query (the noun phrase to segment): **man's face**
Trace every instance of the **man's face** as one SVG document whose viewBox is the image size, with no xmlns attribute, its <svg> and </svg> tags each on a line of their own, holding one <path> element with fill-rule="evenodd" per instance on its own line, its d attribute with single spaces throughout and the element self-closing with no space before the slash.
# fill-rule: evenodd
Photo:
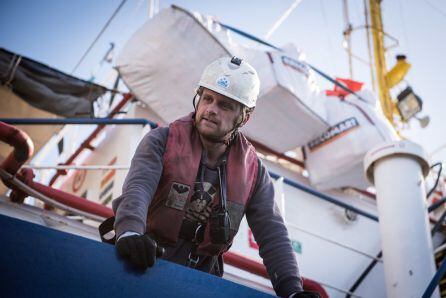
<svg viewBox="0 0 446 298">
<path fill-rule="evenodd" d="M 225 96 L 208 89 L 204 88 L 199 101 L 195 117 L 196 121 L 196 127 L 203 138 L 212 141 L 220 141 L 226 138 L 236 124 L 240 121 L 241 109 L 241 104 Z"/>
</svg>

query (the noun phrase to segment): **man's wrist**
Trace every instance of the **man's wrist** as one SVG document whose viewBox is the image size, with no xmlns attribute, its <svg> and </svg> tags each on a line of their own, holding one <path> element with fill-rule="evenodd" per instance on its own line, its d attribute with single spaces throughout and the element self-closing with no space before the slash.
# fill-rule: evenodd
<svg viewBox="0 0 446 298">
<path fill-rule="evenodd" d="M 120 235 L 117 240 L 118 241 L 122 238 L 131 236 L 136 235 L 140 235 L 142 234 L 132 231 L 126 231 Z"/>
</svg>

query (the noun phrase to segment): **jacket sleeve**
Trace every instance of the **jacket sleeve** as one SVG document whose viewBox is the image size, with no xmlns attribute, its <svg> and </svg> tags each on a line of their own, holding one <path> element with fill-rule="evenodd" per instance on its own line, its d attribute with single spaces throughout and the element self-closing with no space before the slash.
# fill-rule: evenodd
<svg viewBox="0 0 446 298">
<path fill-rule="evenodd" d="M 115 229 L 117 238 L 124 232 L 129 231 L 144 234 L 146 230 L 146 222 L 148 209 L 159 182 L 163 168 L 163 156 L 167 140 L 168 132 L 168 127 L 161 127 L 150 131 L 145 135 L 139 144 L 132 159 L 130 169 L 124 182 L 121 195 L 113 201 L 112 206 L 115 213 Z"/>
<path fill-rule="evenodd" d="M 246 212 L 247 221 L 259 246 L 259 253 L 270 277 L 274 289 L 277 295 L 281 297 L 287 297 L 293 293 L 302 291 L 302 281 L 300 276 L 298 267 L 285 224 L 279 210 L 274 201 L 274 187 L 270 177 L 264 165 L 259 161 L 259 169 L 257 181 L 253 195 L 249 202 Z"/>
</svg>

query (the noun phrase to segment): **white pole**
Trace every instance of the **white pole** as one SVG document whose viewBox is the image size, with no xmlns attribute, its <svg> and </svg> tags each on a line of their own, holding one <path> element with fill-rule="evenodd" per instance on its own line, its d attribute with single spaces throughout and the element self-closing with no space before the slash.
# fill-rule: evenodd
<svg viewBox="0 0 446 298">
<path fill-rule="evenodd" d="M 366 173 L 370 181 L 375 184 L 383 255 L 385 280 L 388 297 L 421 297 L 435 273 L 435 268 L 431 235 L 430 235 L 425 196 L 424 177 L 430 172 L 425 151 L 418 145 L 408 141 L 395 141 L 374 147 L 366 156 L 364 162 Z M 439 297 L 438 288 L 432 297 Z"/>
</svg>

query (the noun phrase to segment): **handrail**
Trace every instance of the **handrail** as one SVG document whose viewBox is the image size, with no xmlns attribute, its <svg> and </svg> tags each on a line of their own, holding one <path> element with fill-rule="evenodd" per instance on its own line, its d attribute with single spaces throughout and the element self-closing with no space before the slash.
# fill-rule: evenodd
<svg viewBox="0 0 446 298">
<path fill-rule="evenodd" d="M 442 262 L 442 263 L 429 284 L 426 289 L 422 296 L 422 298 L 430 298 L 435 290 L 435 289 L 440 282 L 442 277 L 443 277 L 446 272 L 446 257 L 445 257 Z"/>
<path fill-rule="evenodd" d="M 67 193 L 33 181 L 30 179 L 25 179 L 21 181 L 13 175 L 17 172 L 12 173 L 8 173 L 4 168 L 0 168 L 0 176 L 6 181 L 12 181 L 9 185 L 14 189 L 19 191 L 28 193 L 48 203 L 50 203 L 69 211 L 74 211 L 82 215 L 96 220 L 112 216 L 113 212 L 110 208 L 84 199 L 75 195 Z M 32 152 L 33 145 L 31 139 L 25 134 L 19 134 L 20 130 L 2 122 L 0 122 L 0 140 L 6 140 L 10 143 L 15 145 L 15 149 L 19 145 L 27 148 L 22 148 L 23 152 Z M 227 258 L 232 261 L 232 265 L 248 272 L 254 263 L 246 263 L 248 259 L 230 252 Z M 315 290 L 321 294 L 323 298 L 328 297 L 324 289 L 317 283 L 308 279 L 304 279 L 304 288 L 310 290 Z M 16 159 L 15 150 L 10 154 L 15 169 L 19 164 L 19 168 L 31 155 L 18 154 L 20 159 Z M 1 134 L 1 132 L 5 132 L 11 131 L 12 127 L 14 132 L 13 136 L 18 138 L 21 142 L 17 142 L 14 138 L 12 140 Z M 32 169 L 24 169 L 28 174 L 32 173 Z M 268 277 L 267 273 L 260 276 Z M 264 266 L 257 262 L 257 266 Z M 22 139 L 27 141 L 24 143 Z"/>
<path fill-rule="evenodd" d="M 338 199 L 331 196 L 327 195 L 312 188 L 298 183 L 291 180 L 287 178 L 284 178 L 284 183 L 294 187 L 308 193 L 321 199 L 332 203 L 338 206 L 345 208 L 372 220 L 378 222 L 378 217 L 343 202 Z M 270 176 L 276 179 L 280 178 L 281 176 L 273 172 L 269 172 Z"/>
<path fill-rule="evenodd" d="M 25 191 L 31 195 L 47 203 L 55 206 L 61 209 L 96 220 L 101 220 L 114 215 L 113 211 L 107 207 L 68 193 L 50 187 L 33 181 L 29 185 L 12 176 L 2 169 L 0 169 L 0 177 L 5 178 L 12 181 L 13 185 Z M 225 263 L 246 271 L 269 279 L 266 269 L 263 264 L 232 252 L 227 252 L 224 256 Z M 323 298 L 328 296 L 324 289 L 316 282 L 310 279 L 303 278 L 304 286 L 305 289 L 311 291 L 315 291 L 322 295 Z"/>
<path fill-rule="evenodd" d="M 446 202 L 446 197 L 441 198 L 439 201 L 438 201 L 434 203 L 430 206 L 428 208 L 428 212 L 429 212 L 433 211 L 437 209 L 441 206 Z"/>
<path fill-rule="evenodd" d="M 113 216 L 113 211 L 109 208 L 102 205 L 62 191 L 54 189 L 48 186 L 32 181 L 25 182 L 10 174 L 0 167 L 0 176 L 3 181 L 8 181 L 8 186 L 17 192 L 34 197 L 45 203 L 76 215 L 80 215 L 97 221 L 102 221 L 106 218 Z"/>
<path fill-rule="evenodd" d="M 104 118 L 33 118 L 0 118 L 0 122 L 3 122 L 12 125 L 65 125 L 69 124 L 80 125 L 141 125 L 149 125 L 152 129 L 157 127 L 159 125 L 147 119 L 141 118 L 124 119 Z"/>
</svg>

